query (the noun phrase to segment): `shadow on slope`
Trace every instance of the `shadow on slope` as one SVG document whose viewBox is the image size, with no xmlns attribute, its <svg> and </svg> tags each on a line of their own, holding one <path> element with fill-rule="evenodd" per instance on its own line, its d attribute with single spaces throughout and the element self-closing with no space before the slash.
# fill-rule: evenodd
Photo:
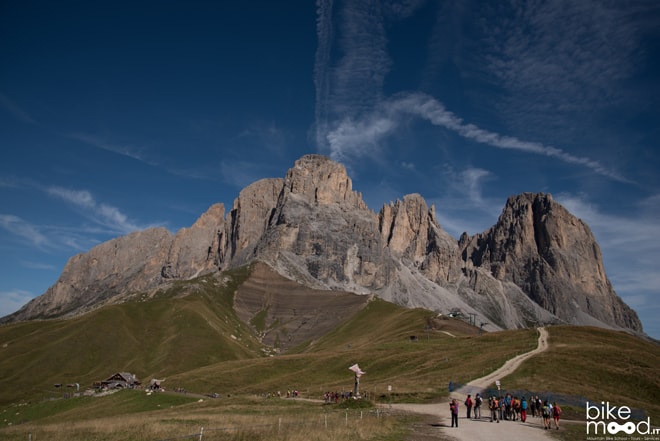
<svg viewBox="0 0 660 441">
<path fill-rule="evenodd" d="M 309 288 L 281 276 L 265 264 L 259 262 L 252 265 L 251 275 L 236 291 L 234 299 L 234 308 L 240 319 L 246 323 L 250 323 L 264 344 L 274 348 L 280 352 L 285 352 L 307 341 L 315 340 L 336 328 L 341 323 L 360 311 L 370 301 L 371 296 L 338 291 L 322 291 Z"/>
</svg>

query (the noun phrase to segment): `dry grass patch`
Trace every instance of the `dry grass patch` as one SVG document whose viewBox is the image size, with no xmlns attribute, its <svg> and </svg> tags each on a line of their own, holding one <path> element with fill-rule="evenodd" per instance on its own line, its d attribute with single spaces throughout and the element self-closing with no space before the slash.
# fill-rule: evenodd
<svg viewBox="0 0 660 441">
<path fill-rule="evenodd" d="M 152 441 L 178 439 L 198 439 L 201 432 L 204 440 L 237 441 L 241 440 L 300 441 L 312 439 L 335 441 L 348 439 L 359 440 L 401 440 L 408 424 L 404 418 L 387 415 L 372 409 L 344 409 L 294 399 L 265 399 L 238 397 L 235 401 L 206 400 L 170 409 L 102 418 L 75 420 L 75 415 L 70 414 L 69 418 L 55 422 L 29 423 L 0 429 L 0 438 L 9 441 L 24 441 L 30 436 L 33 441 L 45 440 L 54 441 L 82 440 L 111 441 Z"/>
</svg>

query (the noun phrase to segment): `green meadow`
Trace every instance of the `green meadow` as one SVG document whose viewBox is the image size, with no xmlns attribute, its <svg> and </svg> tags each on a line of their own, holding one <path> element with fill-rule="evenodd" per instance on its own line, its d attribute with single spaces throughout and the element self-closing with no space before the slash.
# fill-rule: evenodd
<svg viewBox="0 0 660 441">
<path fill-rule="evenodd" d="M 447 398 L 449 381 L 459 385 L 492 372 L 508 359 L 537 347 L 537 330 L 514 330 L 481 334 L 460 319 L 442 318 L 427 310 L 407 309 L 376 299 L 340 323 L 333 331 L 279 354 L 261 346 L 254 327 L 239 320 L 232 307 L 234 292 L 249 275 L 249 267 L 218 277 L 208 276 L 172 286 L 169 290 L 100 309 L 72 319 L 29 322 L 0 326 L 0 438 L 10 440 L 160 440 L 204 433 L 204 439 L 254 440 L 341 439 L 376 440 L 403 439 L 414 417 L 388 414 L 388 402 L 433 402 Z M 657 423 L 660 419 L 660 352 L 657 343 L 622 333 L 592 327 L 550 327 L 549 350 L 523 363 L 515 373 L 501 380 L 510 389 L 615 402 L 638 409 Z M 117 372 L 132 372 L 146 385 L 153 378 L 164 379 L 165 392 L 147 394 L 143 389 L 125 390 L 107 395 L 92 391 L 69 398 L 76 390 L 53 385 L 79 384 L 81 392 Z M 358 404 L 327 405 L 320 400 L 326 391 L 340 392 L 353 390 L 353 374 L 347 368 L 357 362 L 366 373 L 360 381 L 360 391 L 366 398 Z M 583 408 L 568 408 L 567 416 L 584 421 Z M 294 390 L 299 391 L 298 399 L 276 398 Z"/>
</svg>

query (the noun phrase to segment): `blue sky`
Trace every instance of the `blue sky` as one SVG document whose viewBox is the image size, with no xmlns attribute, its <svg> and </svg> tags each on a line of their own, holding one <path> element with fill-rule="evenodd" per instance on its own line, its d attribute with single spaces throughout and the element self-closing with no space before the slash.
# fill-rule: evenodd
<svg viewBox="0 0 660 441">
<path fill-rule="evenodd" d="M 12 312 L 56 282 L 68 258 L 114 237 L 152 226 L 165 226 L 172 232 L 192 224 L 210 205 L 222 201 L 229 208 L 242 187 L 264 177 L 283 177 L 296 159 L 307 153 L 323 153 L 345 164 L 357 190 L 374 211 L 408 193 L 419 193 L 435 207 L 442 227 L 454 236 L 481 232 L 494 224 L 508 196 L 524 192 L 547 192 L 590 225 L 602 249 L 606 270 L 618 294 L 638 312 L 648 334 L 660 339 L 660 167 L 658 140 L 660 136 L 660 3 L 653 1 L 608 2 L 580 1 L 408 1 L 178 2 L 50 2 L 9 0 L 0 3 L 0 275 L 0 316 Z"/>
</svg>

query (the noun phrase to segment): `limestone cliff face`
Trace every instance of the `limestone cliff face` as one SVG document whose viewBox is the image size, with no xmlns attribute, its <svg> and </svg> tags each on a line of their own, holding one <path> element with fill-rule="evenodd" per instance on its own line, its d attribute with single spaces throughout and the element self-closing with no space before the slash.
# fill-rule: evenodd
<svg viewBox="0 0 660 441">
<path fill-rule="evenodd" d="M 170 280 L 187 279 L 209 271 L 217 271 L 220 253 L 217 251 L 224 247 L 224 208 L 222 204 L 216 204 L 200 217 L 192 227 L 182 229 L 172 236 L 165 228 L 153 228 L 137 232 L 108 241 L 93 248 L 89 252 L 79 254 L 69 259 L 58 281 L 41 296 L 34 299 L 16 313 L 9 316 L 4 321 L 11 321 L 75 315 L 106 304 L 120 301 L 133 294 L 146 292 Z"/>
<path fill-rule="evenodd" d="M 111 240 L 70 259 L 58 281 L 47 292 L 0 322 L 75 315 L 105 304 L 119 302 L 133 295 L 145 295 L 164 284 L 261 260 L 285 277 L 310 287 L 376 295 L 408 307 L 422 307 L 442 312 L 457 310 L 475 316 L 478 323 L 487 323 L 486 329 L 518 328 L 543 323 L 569 323 L 619 327 L 642 332 L 638 317 L 614 292 L 604 270 L 598 246 L 589 228 L 546 194 L 523 194 L 509 199 L 495 227 L 471 237 L 464 234 L 458 241 L 446 233 L 437 222 L 435 212 L 418 193 L 384 206 L 377 215 L 366 206 L 343 166 L 321 155 L 308 155 L 297 160 L 284 178 L 260 180 L 242 190 L 226 216 L 223 204 L 214 205 L 189 228 L 184 228 L 173 235 L 163 228 L 150 229 Z"/>
<path fill-rule="evenodd" d="M 227 224 L 226 235 L 229 239 L 226 248 L 226 253 L 220 261 L 233 262 L 236 267 L 248 262 L 253 259 L 257 244 L 265 233 L 276 206 L 278 197 L 282 190 L 283 179 L 263 179 L 252 184 L 241 191 L 238 198 L 234 202 Z"/>
<path fill-rule="evenodd" d="M 302 157 L 287 174 L 268 228 L 258 247 L 258 255 L 286 276 L 302 280 L 313 286 L 327 288 L 343 288 L 362 293 L 385 286 L 392 276 L 393 264 L 388 251 L 381 241 L 375 214 L 366 206 L 359 193 L 352 191 L 352 183 L 343 166 L 319 154 Z"/>
<path fill-rule="evenodd" d="M 179 230 L 170 242 L 166 262 L 161 268 L 161 276 L 166 279 L 188 279 L 217 268 L 221 260 L 222 252 L 226 247 L 226 236 L 224 232 L 224 206 L 220 204 L 215 204 L 195 222 L 192 227 Z M 165 240 L 162 245 L 166 245 Z"/>
<path fill-rule="evenodd" d="M 457 281 L 460 275 L 459 254 L 457 241 L 443 230 L 437 221 L 434 208 L 429 209 L 424 199 L 418 194 L 404 196 L 403 201 L 397 201 L 383 207 L 379 214 L 379 227 L 383 240 L 392 253 L 411 262 L 429 279 L 443 286 L 447 286 Z"/>
<path fill-rule="evenodd" d="M 462 254 L 466 268 L 480 268 L 488 270 L 496 279 L 513 283 L 518 286 L 536 303 L 569 323 L 583 323 L 585 314 L 606 323 L 614 323 L 640 332 L 642 328 L 636 313 L 621 301 L 613 290 L 604 270 L 600 250 L 588 226 L 572 215 L 562 206 L 554 201 L 550 195 L 525 193 L 508 199 L 505 207 L 495 226 L 483 233 L 462 240 Z"/>
<path fill-rule="evenodd" d="M 54 317 L 83 312 L 110 302 L 127 292 L 137 292 L 149 288 L 160 275 L 163 262 L 167 257 L 167 253 L 172 237 L 165 228 L 154 228 L 124 236 L 96 246 L 86 253 L 79 254 L 69 259 L 58 281 L 41 296 L 34 299 L 16 313 L 9 317 L 16 321 L 29 319 Z"/>
</svg>

